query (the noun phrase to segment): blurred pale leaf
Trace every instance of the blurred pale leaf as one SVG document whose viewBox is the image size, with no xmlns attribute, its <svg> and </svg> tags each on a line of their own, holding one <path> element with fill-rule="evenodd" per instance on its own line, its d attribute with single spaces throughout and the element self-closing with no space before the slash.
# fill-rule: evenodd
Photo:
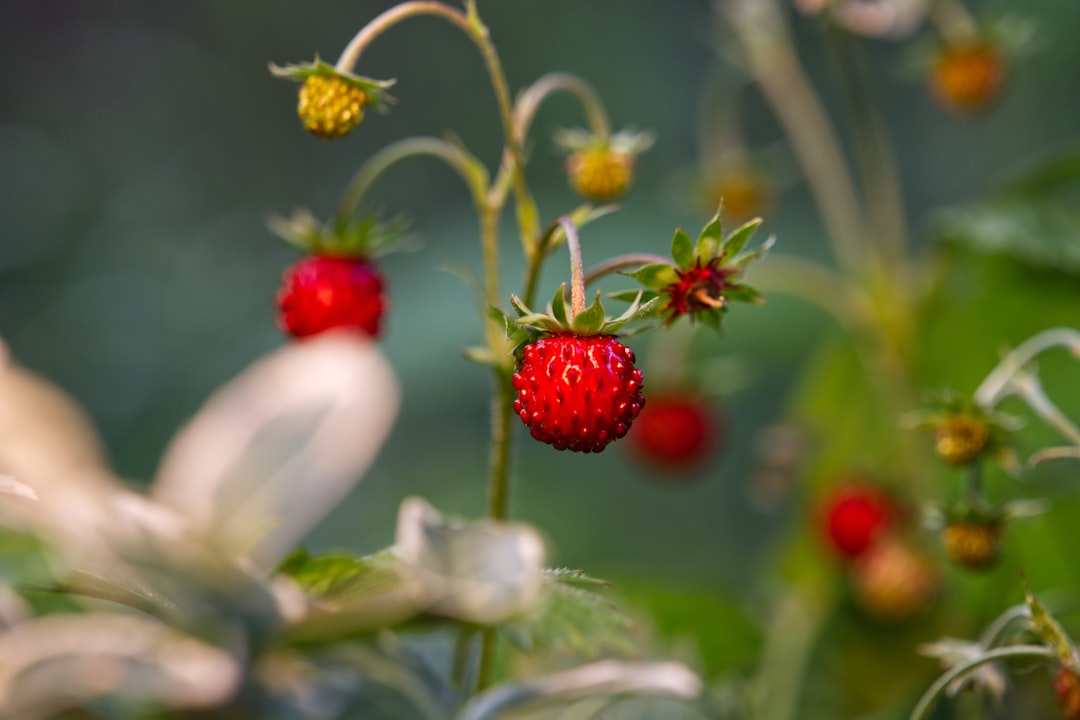
<svg viewBox="0 0 1080 720">
<path fill-rule="evenodd" d="M 152 489 L 153 498 L 183 514 L 196 530 L 230 553 L 250 553 L 256 565 L 269 570 L 360 480 L 392 428 L 399 404 L 399 388 L 393 371 L 375 343 L 355 333 L 334 332 L 286 345 L 251 366 L 238 377 L 217 391 L 188 425 L 180 431 L 166 451 Z"/>
</svg>

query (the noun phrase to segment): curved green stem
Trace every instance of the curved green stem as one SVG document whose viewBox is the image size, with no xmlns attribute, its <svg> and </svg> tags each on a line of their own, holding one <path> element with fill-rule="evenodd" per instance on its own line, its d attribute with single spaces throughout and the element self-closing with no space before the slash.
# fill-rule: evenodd
<svg viewBox="0 0 1080 720">
<path fill-rule="evenodd" d="M 1019 374 L 1013 378 L 1012 384 L 1017 395 L 1026 402 L 1031 409 L 1042 419 L 1075 446 L 1080 447 L 1080 428 L 1073 422 L 1049 399 L 1035 375 Z"/>
<path fill-rule="evenodd" d="M 1026 604 L 1019 604 L 1009 608 L 1003 612 L 985 628 L 979 639 L 979 644 L 986 648 L 991 648 L 998 642 L 1013 623 L 1022 619 L 1030 619 L 1031 615 L 1030 610 Z"/>
<path fill-rule="evenodd" d="M 771 254 L 767 262 L 754 267 L 754 284 L 762 290 L 791 296 L 818 307 L 847 329 L 856 332 L 865 330 L 868 322 L 872 322 L 873 308 L 869 296 L 846 278 L 825 266 L 810 260 L 782 254 Z"/>
<path fill-rule="evenodd" d="M 1012 391 L 1012 379 L 1029 362 L 1040 353 L 1057 346 L 1067 347 L 1080 358 L 1080 331 L 1069 328 L 1052 328 L 1032 336 L 1006 355 L 984 380 L 974 393 L 974 403 L 987 410 L 991 410 Z"/>
<path fill-rule="evenodd" d="M 616 256 L 590 267 L 584 274 L 584 284 L 587 286 L 599 279 L 613 272 L 629 267 L 638 267 L 651 264 L 671 264 L 671 259 L 662 256 L 648 253 L 635 253 Z"/>
<path fill-rule="evenodd" d="M 454 169 L 467 185 L 474 202 L 479 208 L 485 201 L 489 175 L 479 160 L 458 145 L 439 138 L 429 137 L 414 137 L 397 141 L 384 147 L 369 158 L 354 175 L 343 194 L 336 213 L 337 220 L 343 222 L 352 217 L 358 210 L 363 199 L 376 180 L 393 165 L 407 158 L 426 155 L 441 159 Z"/>
<path fill-rule="evenodd" d="M 512 159 L 512 183 L 515 191 L 518 218 L 523 244 L 528 252 L 534 242 L 538 229 L 537 210 L 526 186 L 523 171 L 524 165 L 521 147 L 514 133 L 510 94 L 504 72 L 486 27 L 481 21 L 475 6 L 475 0 L 466 0 L 466 13 L 441 2 L 426 0 L 412 0 L 393 7 L 378 16 L 361 29 L 345 48 L 335 66 L 341 72 L 352 72 L 362 53 L 379 35 L 403 20 L 420 15 L 433 15 L 448 21 L 466 33 L 480 51 L 494 90 L 505 135 L 507 151 Z"/>
<path fill-rule="evenodd" d="M 1047 659 L 1052 660 L 1056 658 L 1053 650 L 1042 645 L 1020 645 L 992 650 L 977 658 L 952 668 L 940 677 L 923 695 L 910 716 L 910 720 L 926 720 L 935 703 L 945 692 L 950 684 L 967 673 L 987 663 L 1007 659 Z"/>
<path fill-rule="evenodd" d="M 560 92 L 568 93 L 578 100 L 583 110 L 591 132 L 598 137 L 607 138 L 611 133 L 609 119 L 598 95 L 591 85 L 577 75 L 556 71 L 542 76 L 526 89 L 519 97 L 513 108 L 513 128 L 519 148 L 524 143 L 536 114 L 544 102 L 553 95 Z M 508 148 L 503 157 L 492 191 L 499 202 L 504 198 L 512 179 L 514 159 Z"/>
</svg>

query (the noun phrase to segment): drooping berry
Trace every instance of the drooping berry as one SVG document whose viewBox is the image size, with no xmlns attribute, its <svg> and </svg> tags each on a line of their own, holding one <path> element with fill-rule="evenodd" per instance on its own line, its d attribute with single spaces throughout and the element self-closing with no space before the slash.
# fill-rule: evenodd
<svg viewBox="0 0 1080 720">
<path fill-rule="evenodd" d="M 598 147 L 575 152 L 567 158 L 566 168 L 571 186 L 579 194 L 589 200 L 596 202 L 606 202 L 616 199 L 626 192 L 632 181 L 635 160 L 632 154 L 617 151 L 606 147 Z"/>
<path fill-rule="evenodd" d="M 721 428 L 720 420 L 713 408 L 702 399 L 686 394 L 649 396 L 649 402 L 642 410 L 630 435 L 631 446 L 638 457 L 652 466 L 671 471 L 687 470 L 699 466 L 710 454 L 719 443 Z"/>
<path fill-rule="evenodd" d="M 364 107 L 369 103 L 369 99 L 362 89 L 355 84 L 340 76 L 327 74 L 312 74 L 303 81 L 299 91 L 298 114 L 305 128 L 313 134 L 324 139 L 335 139 L 347 134 L 360 124 L 364 115 Z"/>
<path fill-rule="evenodd" d="M 941 539 L 947 555 L 956 563 L 971 570 L 985 570 L 993 566 L 999 559 L 1004 526 L 1000 520 L 988 519 L 950 520 L 941 532 Z"/>
<path fill-rule="evenodd" d="M 935 426 L 935 450 L 940 457 L 952 466 L 963 466 L 977 460 L 991 444 L 991 432 L 988 422 L 983 418 L 964 412 L 956 412 L 942 417 Z"/>
<path fill-rule="evenodd" d="M 999 47 L 993 43 L 983 40 L 948 46 L 941 50 L 930 69 L 928 81 L 931 93 L 946 109 L 959 114 L 973 114 L 986 109 L 999 99 L 1005 81 L 1007 70 L 1006 60 Z"/>
<path fill-rule="evenodd" d="M 822 528 L 830 546 L 840 555 L 850 558 L 860 557 L 891 531 L 898 522 L 898 510 L 895 501 L 881 489 L 865 481 L 843 484 L 829 492 L 821 502 L 820 513 Z"/>
<path fill-rule="evenodd" d="M 644 404 L 642 373 L 634 366 L 635 354 L 613 335 L 581 335 L 571 332 L 559 332 L 540 339 L 524 347 L 521 361 L 511 381 L 516 394 L 514 409 L 534 438 L 561 450 L 567 449 L 580 452 L 600 452 L 611 442 L 625 435 Z"/>
<path fill-rule="evenodd" d="M 1080 720 L 1080 678 L 1065 665 L 1061 665 L 1055 677 L 1054 688 L 1057 699 L 1066 720 Z"/>
<path fill-rule="evenodd" d="M 664 324 L 670 324 L 683 315 L 693 315 L 701 311 L 722 310 L 726 304 L 722 293 L 729 285 L 727 279 L 733 275 L 738 274 L 738 269 L 721 265 L 721 257 L 716 257 L 703 264 L 700 257 L 694 265 L 685 271 L 677 270 L 678 280 L 664 288 L 663 292 L 667 299 L 663 312 L 669 314 Z"/>
<path fill-rule="evenodd" d="M 372 262 L 359 258 L 309 256 L 289 267 L 283 275 L 283 286 L 277 294 L 279 327 L 285 332 L 297 338 L 313 335 L 334 328 L 357 328 L 373 337 L 379 337 L 381 320 L 388 303 L 383 295 L 384 281 Z"/>
<path fill-rule="evenodd" d="M 852 565 L 850 578 L 854 599 L 863 610 L 877 619 L 888 622 L 898 622 L 909 618 L 926 609 L 935 596 L 939 586 L 939 577 L 933 562 L 899 538 L 890 538 L 875 544 Z"/>
<path fill-rule="evenodd" d="M 705 202 L 709 212 L 722 205 L 723 217 L 736 222 L 742 222 L 762 214 L 769 201 L 769 192 L 765 182 L 758 174 L 748 169 L 732 168 L 718 174 L 709 182 L 705 196 Z"/>
</svg>

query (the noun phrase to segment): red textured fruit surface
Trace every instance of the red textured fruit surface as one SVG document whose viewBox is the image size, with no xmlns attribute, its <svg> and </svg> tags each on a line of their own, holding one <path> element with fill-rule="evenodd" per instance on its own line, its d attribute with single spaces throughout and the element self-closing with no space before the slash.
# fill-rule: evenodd
<svg viewBox="0 0 1080 720">
<path fill-rule="evenodd" d="M 683 470 L 698 466 L 708 457 L 719 441 L 720 423 L 716 414 L 706 402 L 692 396 L 670 395 L 650 396 L 647 406 L 643 408 L 630 435 L 630 441 L 636 453 L 642 460 L 660 468 L 671 470 Z"/>
<path fill-rule="evenodd" d="M 644 404 L 642 374 L 634 365 L 634 352 L 611 335 L 582 336 L 567 332 L 545 337 L 524 347 L 522 360 L 511 381 L 516 394 L 514 409 L 534 438 L 561 450 L 567 449 L 580 452 L 600 452 L 611 442 L 625 435 Z"/>
<path fill-rule="evenodd" d="M 897 510 L 891 498 L 878 488 L 867 483 L 845 484 L 833 490 L 821 502 L 821 514 L 823 529 L 831 547 L 841 555 L 851 558 L 863 555 L 895 525 Z"/>
<path fill-rule="evenodd" d="M 1068 720 L 1080 720 L 1080 678 L 1065 666 L 1061 665 L 1055 677 L 1054 687 L 1056 695 L 1064 716 Z"/>
<path fill-rule="evenodd" d="M 315 256 L 302 259 L 288 268 L 283 275 L 283 286 L 277 295 L 279 328 L 295 337 L 306 337 L 334 328 L 358 328 L 374 338 L 380 334 L 380 322 L 387 304 L 383 294 L 384 284 L 382 277 L 371 262 L 363 259 Z"/>
</svg>

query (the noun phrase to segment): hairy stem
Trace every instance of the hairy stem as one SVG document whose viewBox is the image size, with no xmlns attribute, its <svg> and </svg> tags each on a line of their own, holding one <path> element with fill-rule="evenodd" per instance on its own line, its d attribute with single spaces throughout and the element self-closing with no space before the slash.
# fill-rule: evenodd
<svg viewBox="0 0 1080 720">
<path fill-rule="evenodd" d="M 952 668 L 940 677 L 923 695 L 910 716 L 910 720 L 926 720 L 938 699 L 942 696 L 953 681 L 984 664 L 1007 659 L 1045 659 L 1052 660 L 1056 657 L 1052 649 L 1039 645 L 1018 645 L 988 651 L 982 656 Z"/>
<path fill-rule="evenodd" d="M 558 220 L 565 233 L 571 261 L 571 297 L 572 303 L 571 307 L 572 317 L 575 317 L 585 309 L 585 285 L 583 263 L 580 243 L 576 227 L 569 218 L 562 216 Z"/>
<path fill-rule="evenodd" d="M 622 269 L 630 267 L 638 267 L 651 264 L 671 264 L 671 260 L 662 256 L 648 253 L 636 253 L 616 256 L 591 267 L 584 273 L 584 283 L 586 287 L 602 277 Z"/>
</svg>

